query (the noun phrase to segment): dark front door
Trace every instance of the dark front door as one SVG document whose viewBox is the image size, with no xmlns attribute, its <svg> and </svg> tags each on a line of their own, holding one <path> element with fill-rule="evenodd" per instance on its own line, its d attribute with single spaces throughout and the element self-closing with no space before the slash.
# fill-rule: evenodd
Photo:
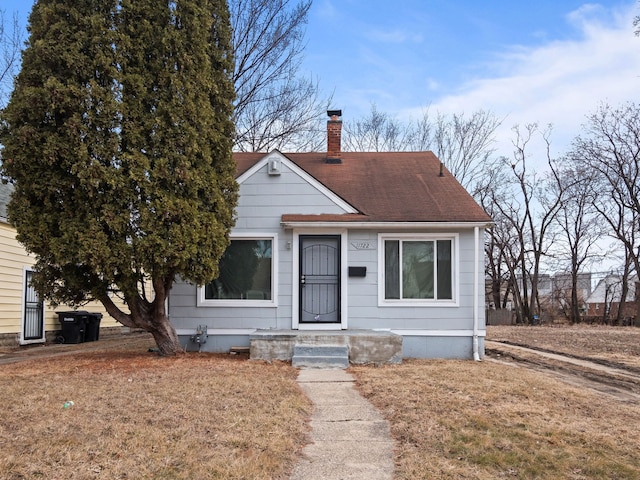
<svg viewBox="0 0 640 480">
<path fill-rule="evenodd" d="M 340 235 L 302 235 L 300 241 L 300 323 L 310 324 L 315 323 L 340 323 Z"/>
</svg>

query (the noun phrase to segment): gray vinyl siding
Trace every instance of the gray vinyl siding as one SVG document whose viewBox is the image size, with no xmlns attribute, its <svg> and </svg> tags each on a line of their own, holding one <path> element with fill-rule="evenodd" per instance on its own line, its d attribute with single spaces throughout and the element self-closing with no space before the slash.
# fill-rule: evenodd
<svg viewBox="0 0 640 480">
<path fill-rule="evenodd" d="M 237 220 L 234 232 L 269 231 L 280 232 L 280 222 L 282 214 L 300 214 L 333 213 L 340 214 L 345 212 L 327 197 L 296 174 L 286 169 L 278 176 L 269 176 L 266 172 L 266 165 L 240 185 L 240 200 L 236 209 Z"/>
</svg>

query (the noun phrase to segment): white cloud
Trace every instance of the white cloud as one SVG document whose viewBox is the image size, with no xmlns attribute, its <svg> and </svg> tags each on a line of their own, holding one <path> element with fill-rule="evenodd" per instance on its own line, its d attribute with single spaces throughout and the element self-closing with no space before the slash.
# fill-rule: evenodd
<svg viewBox="0 0 640 480">
<path fill-rule="evenodd" d="M 593 112 L 600 102 L 615 104 L 637 100 L 640 89 L 640 38 L 634 36 L 632 22 L 636 10 L 635 5 L 623 12 L 609 11 L 609 15 L 602 15 L 602 7 L 586 5 L 570 14 L 568 18 L 582 33 L 580 40 L 555 41 L 536 48 L 515 47 L 497 57 L 492 67 L 497 74 L 490 78 L 480 78 L 466 84 L 456 93 L 433 101 L 430 110 L 450 113 L 472 112 L 480 109 L 489 110 L 506 119 L 500 132 L 499 145 L 505 148 L 505 154 L 510 154 L 511 127 L 516 124 L 524 125 L 535 122 L 554 125 L 552 141 L 558 155 L 567 148 L 572 138 L 578 134 L 587 114 Z M 421 107 L 405 114 L 417 117 Z"/>
<path fill-rule="evenodd" d="M 610 12 L 601 5 L 592 3 L 590 4 L 585 4 L 581 6 L 567 15 L 567 20 L 575 26 L 587 26 L 595 21 L 599 18 L 607 17 Z"/>
</svg>

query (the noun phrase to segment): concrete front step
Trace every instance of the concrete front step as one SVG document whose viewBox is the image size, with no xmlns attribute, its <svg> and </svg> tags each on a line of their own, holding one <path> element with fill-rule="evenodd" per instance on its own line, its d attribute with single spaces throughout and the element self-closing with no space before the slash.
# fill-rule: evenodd
<svg viewBox="0 0 640 480">
<path fill-rule="evenodd" d="M 250 359 L 256 360 L 272 361 L 276 360 L 293 361 L 294 345 L 340 345 L 348 348 L 349 363 L 358 365 L 363 364 L 396 364 L 402 362 L 402 336 L 388 331 L 362 330 L 344 330 L 340 331 L 263 329 L 254 331 L 250 336 Z"/>
<path fill-rule="evenodd" d="M 299 368 L 303 367 L 312 368 L 348 368 L 349 364 L 349 354 L 347 345 L 328 345 L 296 344 L 293 349 L 292 366 Z"/>
</svg>

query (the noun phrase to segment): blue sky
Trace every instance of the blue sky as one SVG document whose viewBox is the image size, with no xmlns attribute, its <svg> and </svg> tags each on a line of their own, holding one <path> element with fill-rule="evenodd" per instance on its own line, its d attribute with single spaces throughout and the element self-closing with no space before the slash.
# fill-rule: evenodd
<svg viewBox="0 0 640 480">
<path fill-rule="evenodd" d="M 314 0 L 307 32 L 308 44 L 304 66 L 316 75 L 327 92 L 335 88 L 334 106 L 343 110 L 343 121 L 366 113 L 372 104 L 400 119 L 417 118 L 427 106 L 433 112 L 468 114 L 480 109 L 490 110 L 505 121 L 499 131 L 498 147 L 504 155 L 511 155 L 512 126 L 536 122 L 542 125 L 553 124 L 552 153 L 558 155 L 566 149 L 588 114 L 602 101 L 615 105 L 627 101 L 637 101 L 640 90 L 640 39 L 634 35 L 633 16 L 640 14 L 640 4 L 636 0 L 591 2 L 562 0 L 509 1 L 439 0 Z"/>
<path fill-rule="evenodd" d="M 344 85 L 355 95 L 357 103 L 370 103 L 367 98 L 374 96 L 381 102 L 400 105 L 430 102 L 444 95 L 455 93 L 464 85 L 475 80 L 508 73 L 509 66 L 501 62 L 503 56 L 521 48 L 536 48 L 555 41 L 580 40 L 580 32 L 567 23 L 567 15 L 581 7 L 583 2 L 537 1 L 534 8 L 523 8 L 523 3 L 513 1 L 495 2 L 429 0 L 408 0 L 396 2 L 364 0 L 315 0 L 308 32 L 307 66 L 315 70 L 330 85 L 334 80 L 340 94 Z M 337 68 L 331 73 L 333 61 Z"/>
<path fill-rule="evenodd" d="M 317 78 L 326 93 L 334 92 L 334 108 L 342 108 L 345 121 L 365 115 L 373 102 L 380 109 L 400 119 L 418 118 L 427 106 L 432 113 L 471 113 L 480 109 L 491 111 L 505 120 L 498 134 L 498 148 L 502 154 L 509 155 L 512 126 L 535 122 L 554 125 L 552 140 L 556 153 L 561 153 L 577 133 L 587 114 L 595 110 L 600 101 L 615 105 L 627 101 L 637 101 L 640 90 L 640 38 L 634 36 L 632 22 L 634 15 L 640 14 L 640 4 L 636 0 L 582 1 L 558 0 L 482 0 L 314 0 L 307 27 L 307 46 L 302 69 Z M 24 23 L 33 2 L 22 0 L 3 0 L 1 8 L 8 14 L 19 10 Z"/>
</svg>

